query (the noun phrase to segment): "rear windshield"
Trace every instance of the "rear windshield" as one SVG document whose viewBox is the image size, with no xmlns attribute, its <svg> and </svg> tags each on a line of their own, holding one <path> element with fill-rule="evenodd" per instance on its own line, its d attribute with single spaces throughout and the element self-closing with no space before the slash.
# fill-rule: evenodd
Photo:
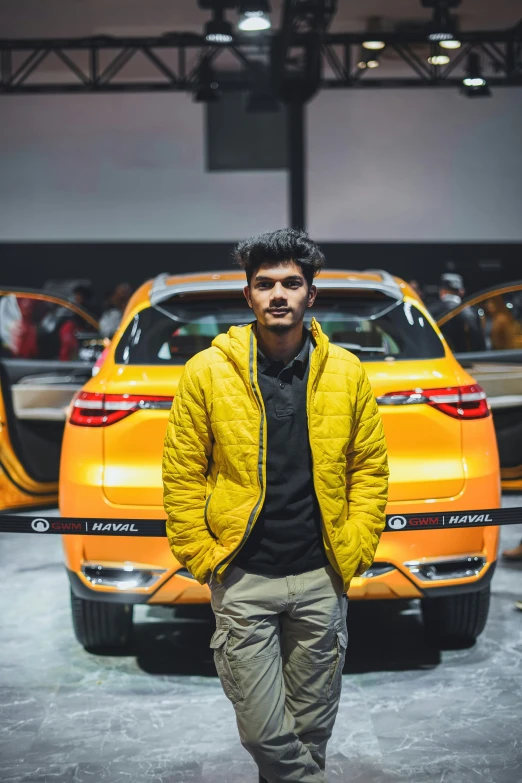
<svg viewBox="0 0 522 783">
<path fill-rule="evenodd" d="M 397 360 L 428 359 L 444 357 L 444 347 L 439 337 L 415 305 L 383 298 L 344 296 L 320 294 L 312 310 L 307 311 L 306 326 L 310 325 L 311 316 L 315 317 L 331 341 L 355 353 L 363 361 L 381 361 L 387 357 Z M 234 325 L 246 324 L 254 320 L 252 311 L 240 297 L 202 299 L 200 294 L 198 298 L 180 297 L 159 306 L 145 308 L 133 317 L 116 348 L 115 361 L 119 364 L 142 365 L 183 364 L 196 353 L 209 347 L 216 336 Z"/>
</svg>

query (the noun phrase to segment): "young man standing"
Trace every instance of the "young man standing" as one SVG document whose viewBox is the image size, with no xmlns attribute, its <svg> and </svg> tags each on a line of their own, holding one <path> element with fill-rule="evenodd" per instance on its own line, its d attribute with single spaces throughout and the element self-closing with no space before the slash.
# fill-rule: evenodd
<svg viewBox="0 0 522 783">
<path fill-rule="evenodd" d="M 173 404 L 165 442 L 163 469 L 168 538 L 174 555 L 202 583 L 208 582 L 217 625 L 211 643 L 222 687 L 235 708 L 241 742 L 252 755 L 263 779 L 271 783 L 325 783 L 326 748 L 337 714 L 347 639 L 346 619 L 348 587 L 353 576 L 364 572 L 371 564 L 384 525 L 388 473 L 386 448 L 379 411 L 364 370 L 356 356 L 330 343 L 313 318 L 309 332 L 303 325 L 305 310 L 313 305 L 317 291 L 312 281 L 324 265 L 323 254 L 304 232 L 284 229 L 243 242 L 236 249 L 236 258 L 248 277 L 244 293 L 256 321 L 218 336 L 211 347 L 188 361 Z"/>
</svg>

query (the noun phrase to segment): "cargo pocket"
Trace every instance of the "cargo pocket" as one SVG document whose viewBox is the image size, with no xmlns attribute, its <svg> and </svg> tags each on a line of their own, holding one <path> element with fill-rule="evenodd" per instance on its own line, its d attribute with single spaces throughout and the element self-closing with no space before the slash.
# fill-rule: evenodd
<svg viewBox="0 0 522 783">
<path fill-rule="evenodd" d="M 234 704 L 242 700 L 243 696 L 241 688 L 236 678 L 229 658 L 227 649 L 231 630 L 230 626 L 222 626 L 217 628 L 211 639 L 210 648 L 214 650 L 214 662 L 225 694 L 230 701 Z"/>
<path fill-rule="evenodd" d="M 327 693 L 327 700 L 334 699 L 339 697 L 341 691 L 342 677 L 342 673 L 344 665 L 348 640 L 348 635 L 346 630 L 341 628 L 336 628 L 335 644 L 336 642 L 335 658 L 331 672 L 331 676 Z"/>
</svg>

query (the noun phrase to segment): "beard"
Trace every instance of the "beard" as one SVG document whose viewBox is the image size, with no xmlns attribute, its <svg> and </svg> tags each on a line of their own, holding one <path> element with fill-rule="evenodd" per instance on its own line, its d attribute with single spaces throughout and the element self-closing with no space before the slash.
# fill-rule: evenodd
<svg viewBox="0 0 522 783">
<path fill-rule="evenodd" d="M 277 323 L 277 322 L 269 325 L 265 324 L 264 327 L 268 331 L 274 332 L 275 333 L 282 334 L 294 328 L 295 324 L 293 323 L 286 324 L 282 323 Z"/>
</svg>

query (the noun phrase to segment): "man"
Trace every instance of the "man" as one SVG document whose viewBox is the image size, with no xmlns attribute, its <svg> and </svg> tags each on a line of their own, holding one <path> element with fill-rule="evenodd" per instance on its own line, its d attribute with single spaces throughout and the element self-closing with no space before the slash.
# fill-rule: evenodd
<svg viewBox="0 0 522 783">
<path fill-rule="evenodd" d="M 439 299 L 429 308 L 434 318 L 439 319 L 444 315 L 460 305 L 465 292 L 462 275 L 454 273 L 446 273 L 440 276 L 439 285 Z"/>
<path fill-rule="evenodd" d="M 476 311 L 469 307 L 465 308 L 440 328 L 453 352 L 469 352 L 486 350 L 485 340 L 479 316 Z M 437 321 L 461 304 L 465 292 L 462 275 L 454 273 L 446 273 L 441 276 L 439 286 L 439 300 L 429 307 L 433 318 Z"/>
<path fill-rule="evenodd" d="M 255 316 L 255 323 L 231 328 L 188 362 L 170 413 L 163 460 L 164 492 L 168 536 L 174 556 L 202 583 L 209 583 L 217 627 L 210 643 L 223 689 L 235 708 L 241 742 L 257 763 L 263 782 L 325 783 L 325 753 L 337 713 L 347 640 L 346 617 L 348 587 L 354 574 L 362 574 L 371 564 L 384 525 L 388 473 L 386 449 L 379 411 L 364 370 L 356 356 L 330 343 L 313 318 L 310 331 L 303 327 L 304 314 L 314 303 L 317 291 L 313 281 L 325 262 L 322 253 L 304 232 L 286 229 L 241 242 L 235 257 L 246 273 L 245 297 Z"/>
</svg>

